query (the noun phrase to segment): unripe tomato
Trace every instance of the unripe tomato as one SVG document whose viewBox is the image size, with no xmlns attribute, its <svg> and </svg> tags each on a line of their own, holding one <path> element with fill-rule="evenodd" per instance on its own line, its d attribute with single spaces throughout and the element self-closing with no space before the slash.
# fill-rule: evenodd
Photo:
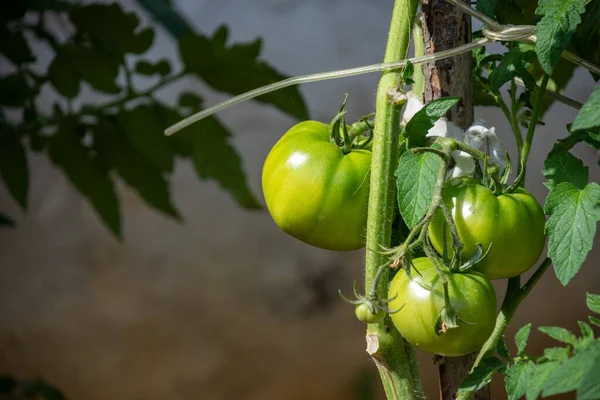
<svg viewBox="0 0 600 400">
<path fill-rule="evenodd" d="M 370 308 L 368 304 L 364 303 L 360 303 L 355 308 L 355 314 L 359 321 L 367 323 L 376 323 L 382 320 L 385 316 L 386 312 L 383 310 L 377 310 L 373 313 Z"/>
<path fill-rule="evenodd" d="M 291 128 L 274 146 L 267 157 L 263 167 L 262 182 L 263 191 L 268 209 L 273 219 L 282 230 L 299 240 L 317 247 L 332 250 L 354 250 L 364 246 L 364 240 L 369 190 L 371 152 L 367 150 L 354 150 L 346 154 L 334 143 L 330 141 L 328 125 L 314 121 L 304 121 Z"/>
<path fill-rule="evenodd" d="M 410 279 L 404 270 L 398 272 L 390 284 L 388 298 L 397 297 L 389 303 L 390 309 L 398 309 L 404 305 L 399 311 L 390 315 L 395 326 L 405 339 L 417 347 L 431 353 L 447 356 L 460 356 L 479 349 L 491 334 L 494 328 L 496 316 L 496 298 L 494 289 L 490 281 L 478 272 L 452 273 L 447 274 L 450 304 L 459 315 L 458 327 L 440 333 L 436 324 L 438 316 L 445 305 L 443 285 L 435 269 L 427 257 L 413 259 L 412 279 Z"/>
<path fill-rule="evenodd" d="M 504 194 L 496 197 L 491 191 L 471 178 L 450 179 L 443 191 L 444 201 L 451 212 L 457 227 L 458 234 L 464 245 L 462 256 L 463 261 L 467 260 L 475 254 L 479 242 L 486 252 L 491 244 L 490 253 L 474 267 L 490 279 L 500 279 L 518 276 L 531 268 L 539 258 L 543 250 L 546 238 L 544 233 L 545 217 L 541 206 L 529 192 L 523 189 L 518 189 L 511 194 Z M 443 232 L 446 225 L 447 249 L 452 256 L 452 240 L 449 229 L 441 213 L 437 213 L 431 223 L 428 234 L 434 247 L 440 254 L 443 250 Z"/>
</svg>

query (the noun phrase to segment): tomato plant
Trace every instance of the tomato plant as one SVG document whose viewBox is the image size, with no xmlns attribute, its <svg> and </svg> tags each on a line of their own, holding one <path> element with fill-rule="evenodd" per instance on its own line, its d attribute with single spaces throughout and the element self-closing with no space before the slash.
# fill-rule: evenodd
<svg viewBox="0 0 600 400">
<path fill-rule="evenodd" d="M 456 273 L 446 272 L 449 303 L 458 316 L 458 327 L 449 330 L 440 319 L 440 314 L 446 305 L 443 284 L 431 261 L 426 257 L 414 259 L 410 268 L 411 276 L 409 277 L 405 270 L 399 271 L 395 276 L 389 287 L 389 298 L 395 298 L 390 303 L 390 308 L 402 309 L 391 315 L 391 319 L 404 338 L 419 348 L 432 353 L 447 356 L 457 356 L 467 354 L 480 348 L 490 335 L 495 325 L 496 313 L 496 297 L 494 289 L 489 280 L 477 272 Z"/>
<path fill-rule="evenodd" d="M 385 310 L 380 310 L 382 309 L 377 310 L 372 308 L 368 303 L 359 303 L 355 308 L 355 314 L 358 320 L 362 322 L 369 323 L 376 323 L 380 321 L 384 318 L 386 314 Z"/>
<path fill-rule="evenodd" d="M 513 192 L 495 196 L 491 190 L 481 185 L 472 178 L 465 177 L 449 180 L 443 190 L 444 201 L 451 212 L 458 231 L 458 235 L 464 246 L 462 256 L 466 259 L 471 258 L 476 252 L 479 243 L 488 254 L 475 267 L 490 279 L 501 279 L 517 276 L 527 271 L 537 262 L 545 245 L 546 237 L 544 233 L 545 217 L 543 210 L 534 197 L 524 189 L 518 188 Z M 434 247 L 441 255 L 444 247 L 443 241 L 446 236 L 446 247 L 452 256 L 452 239 L 450 231 L 442 214 L 438 212 L 429 225 L 429 236 Z"/>
<path fill-rule="evenodd" d="M 330 139 L 330 125 L 315 121 L 304 121 L 291 128 L 274 146 L 267 157 L 263 167 L 262 182 L 264 196 L 271 216 L 282 230 L 303 242 L 322 248 L 333 250 L 353 250 L 363 247 L 369 191 L 369 176 L 371 161 L 371 151 L 363 149 L 353 149 L 346 154 L 343 149 Z"/>
</svg>

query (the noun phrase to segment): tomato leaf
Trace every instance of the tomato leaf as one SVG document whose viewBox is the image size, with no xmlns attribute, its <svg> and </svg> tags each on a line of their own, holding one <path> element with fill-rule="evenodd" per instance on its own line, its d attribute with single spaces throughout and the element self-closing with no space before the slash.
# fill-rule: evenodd
<svg viewBox="0 0 600 400">
<path fill-rule="evenodd" d="M 442 163 L 441 159 L 438 155 L 427 152 L 414 154 L 409 148 L 402 156 L 397 169 L 395 172 L 397 188 L 397 194 L 399 209 L 403 219 L 410 229 L 421 220 L 429 208 L 431 203 L 439 169 Z"/>
<path fill-rule="evenodd" d="M 575 390 L 579 387 L 587 373 L 594 368 L 595 364 L 600 358 L 600 342 L 594 341 L 589 343 L 586 347 L 567 360 L 554 370 L 548 377 L 543 388 L 543 397 L 569 392 Z"/>
<path fill-rule="evenodd" d="M 484 387 L 490 383 L 495 372 L 503 373 L 506 367 L 506 363 L 495 357 L 491 357 L 482 360 L 478 366 L 474 368 L 472 372 L 461 382 L 458 393 L 469 392 L 474 392 Z"/>
<path fill-rule="evenodd" d="M 495 18 L 496 11 L 498 0 L 477 0 L 476 3 L 476 9 L 481 12 L 487 16 L 491 18 Z"/>
<path fill-rule="evenodd" d="M 569 42 L 570 39 L 577 27 L 581 22 L 581 15 L 585 10 L 584 6 L 585 0 L 540 0 L 535 14 L 543 16 L 537 24 L 537 34 L 536 51 L 541 67 L 550 75 L 552 75 L 554 66 Z"/>
<path fill-rule="evenodd" d="M 13 227 L 16 225 L 15 221 L 11 218 L 4 214 L 0 212 L 0 227 L 7 227 L 5 226 Z"/>
<path fill-rule="evenodd" d="M 166 127 L 157 116 L 152 106 L 148 105 L 140 105 L 134 109 L 121 111 L 118 116 L 119 123 L 122 127 L 127 138 L 135 151 L 156 167 L 165 171 L 171 171 L 173 167 L 174 157 L 174 153 L 169 138 L 164 135 L 164 130 Z"/>
<path fill-rule="evenodd" d="M 567 347 L 556 347 L 552 348 L 548 348 L 544 349 L 544 358 L 549 361 L 557 361 L 561 362 L 566 361 L 569 357 L 570 353 L 570 349 Z"/>
<path fill-rule="evenodd" d="M 573 345 L 577 344 L 577 337 L 573 333 L 568 330 L 564 328 L 558 327 L 545 327 L 543 326 L 538 328 L 538 330 L 546 334 L 552 338 L 558 341 L 569 344 Z"/>
<path fill-rule="evenodd" d="M 583 340 L 584 339 L 593 339 L 594 337 L 594 333 L 592 327 L 588 324 L 584 322 L 578 320 L 578 324 L 582 333 Z"/>
<path fill-rule="evenodd" d="M 600 295 L 593 294 L 587 293 L 586 296 L 586 302 L 587 306 L 592 312 L 600 314 Z"/>
<path fill-rule="evenodd" d="M 497 349 L 496 349 L 499 355 L 505 359 L 510 359 L 510 354 L 509 350 L 506 345 L 504 338 L 502 336 L 498 342 Z"/>
<path fill-rule="evenodd" d="M 94 140 L 98 151 L 105 158 L 108 165 L 115 169 L 128 185 L 134 188 L 140 196 L 151 206 L 167 215 L 179 220 L 182 217 L 171 202 L 169 183 L 164 177 L 160 168 L 155 165 L 137 151 L 128 141 L 118 125 L 102 120 L 94 129 Z"/>
<path fill-rule="evenodd" d="M 596 65 L 600 64 L 600 1 L 594 0 L 587 4 L 585 13 L 582 16 L 582 22 L 578 27 L 571 40 L 571 42 L 574 46 L 578 55 Z M 597 74 L 592 73 L 592 75 L 597 82 L 600 77 Z"/>
<path fill-rule="evenodd" d="M 545 169 L 541 172 L 549 181 L 544 183 L 547 188 L 552 189 L 556 185 L 563 182 L 567 182 L 579 189 L 583 189 L 589 180 L 588 167 L 584 166 L 583 162 L 561 146 L 555 145 L 553 149 L 549 154 L 544 163 Z"/>
<path fill-rule="evenodd" d="M 28 97 L 31 96 L 32 92 L 26 80 L 21 75 L 15 74 L 0 77 L 0 105 L 15 107 L 21 107 Z"/>
<path fill-rule="evenodd" d="M 150 76 L 157 74 L 164 76 L 168 75 L 171 71 L 171 67 L 169 61 L 166 59 L 161 59 L 154 63 L 146 60 L 141 60 L 137 62 L 135 67 L 135 71 L 140 74 Z"/>
<path fill-rule="evenodd" d="M 555 273 L 563 285 L 567 284 L 579 270 L 589 251 L 591 250 L 596 229 L 596 224 L 600 217 L 600 186 L 596 183 L 590 183 L 581 190 L 569 182 L 562 182 L 552 188 L 544 204 L 545 213 L 551 216 L 547 221 L 545 231 L 549 235 L 548 254 L 553 261 Z"/>
<path fill-rule="evenodd" d="M 600 108 L 600 84 L 593 91 L 587 101 L 583 106 L 576 117 L 571 127 L 571 130 L 575 131 L 600 127 L 600 114 L 598 111 Z"/>
<path fill-rule="evenodd" d="M 17 65 L 35 61 L 35 58 L 32 53 L 28 43 L 21 31 L 13 31 L 5 26 L 0 26 L 0 53 Z"/>
<path fill-rule="evenodd" d="M 498 93 L 501 86 L 518 76 L 522 78 L 527 87 L 531 90 L 535 87 L 536 83 L 533 77 L 527 70 L 528 67 L 535 58 L 535 53 L 532 45 L 522 44 L 510 48 L 508 52 L 504 54 L 500 62 L 492 73 L 490 78 L 491 88 L 493 92 Z"/>
<path fill-rule="evenodd" d="M 25 150 L 21 142 L 16 133 L 12 132 L 8 132 L 0 136 L 0 175 L 4 181 L 9 192 L 15 201 L 20 205 L 23 210 L 27 209 L 29 182 L 29 170 Z"/>
<path fill-rule="evenodd" d="M 196 75 L 216 90 L 232 94 L 239 94 L 286 78 L 275 69 L 259 59 L 262 45 L 260 38 L 249 43 L 226 45 L 227 30 L 223 27 L 217 31 L 212 39 L 199 35 L 188 34 L 181 37 L 179 41 L 179 51 L 186 70 Z M 258 97 L 256 101 L 271 104 L 280 110 L 298 119 L 308 119 L 308 110 L 296 86 L 280 90 Z"/>
<path fill-rule="evenodd" d="M 551 373 L 561 365 L 560 362 L 553 361 L 551 362 L 541 363 L 528 368 L 527 371 L 526 381 L 527 385 L 526 390 L 526 396 L 528 400 L 535 400 L 539 397 L 546 382 Z"/>
<path fill-rule="evenodd" d="M 460 101 L 460 97 L 445 97 L 433 101 L 427 104 L 410 119 L 405 128 L 404 135 L 408 140 L 410 147 L 421 146 L 429 130 L 434 126 L 435 122 L 441 118 L 451 107 Z"/>
<path fill-rule="evenodd" d="M 107 172 L 82 144 L 75 132 L 75 125 L 69 122 L 60 126 L 58 132 L 50 139 L 49 156 L 53 163 L 61 168 L 75 187 L 89 200 L 106 226 L 116 237 L 121 238 L 121 221 L 120 206 L 116 194 L 114 185 Z"/>
<path fill-rule="evenodd" d="M 596 358 L 594 363 L 589 370 L 584 376 L 579 386 L 577 393 L 577 400 L 596 400 L 599 398 L 600 388 L 600 358 Z"/>
<path fill-rule="evenodd" d="M 600 327 L 600 319 L 597 318 L 593 316 L 589 316 L 589 321 L 593 324 L 599 327 Z"/>
<path fill-rule="evenodd" d="M 524 350 L 525 350 L 530 333 L 531 329 L 531 323 L 528 324 L 519 329 L 515 336 L 515 341 L 517 348 L 517 352 L 519 355 L 523 354 Z"/>
<path fill-rule="evenodd" d="M 527 387 L 527 377 L 529 369 L 535 365 L 531 362 L 521 363 L 520 362 L 514 364 L 507 369 L 505 380 L 505 385 L 508 397 L 509 400 L 517 400 L 525 395 Z"/>
</svg>

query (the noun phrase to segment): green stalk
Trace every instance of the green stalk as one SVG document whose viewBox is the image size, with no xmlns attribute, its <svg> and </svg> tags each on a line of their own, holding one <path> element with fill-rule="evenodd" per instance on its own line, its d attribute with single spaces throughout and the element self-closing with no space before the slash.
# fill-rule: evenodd
<svg viewBox="0 0 600 400">
<path fill-rule="evenodd" d="M 373 136 L 373 150 L 367 230 L 366 274 L 365 283 L 368 292 L 380 266 L 386 263 L 387 259 L 381 252 L 381 248 L 389 248 L 391 243 L 391 227 L 393 218 L 395 197 L 395 184 L 394 173 L 398 160 L 398 146 L 400 130 L 401 107 L 388 99 L 388 91 L 396 89 L 402 74 L 398 71 L 384 71 L 380 80 L 376 100 L 376 115 Z M 367 350 L 378 367 L 385 391 L 388 399 L 401 400 L 417 400 L 423 397 L 416 365 L 415 352 L 394 328 L 388 315 L 381 323 L 369 325 L 367 331 Z M 396 0 L 393 12 L 384 62 L 390 62 L 406 58 L 410 41 L 410 35 L 419 0 Z M 377 296 L 383 299 L 387 298 L 388 274 L 383 274 L 376 287 Z"/>
</svg>

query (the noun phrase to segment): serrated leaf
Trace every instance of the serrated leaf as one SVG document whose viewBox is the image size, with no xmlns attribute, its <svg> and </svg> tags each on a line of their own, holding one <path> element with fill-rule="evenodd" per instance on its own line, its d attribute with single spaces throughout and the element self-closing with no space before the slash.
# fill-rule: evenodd
<svg viewBox="0 0 600 400">
<path fill-rule="evenodd" d="M 592 339 L 594 338 L 594 334 L 593 330 L 590 325 L 584 322 L 578 320 L 578 324 L 581 330 L 583 339 Z"/>
<path fill-rule="evenodd" d="M 429 208 L 431 203 L 439 169 L 442 163 L 441 158 L 437 155 L 427 152 L 414 154 L 409 150 L 402 155 L 397 169 L 395 172 L 397 187 L 397 194 L 399 209 L 402 216 L 406 224 L 410 228 L 417 224 L 423 217 Z"/>
<path fill-rule="evenodd" d="M 134 12 L 124 12 L 119 4 L 114 3 L 112 4 L 92 4 L 73 7 L 69 13 L 70 20 L 77 29 L 80 35 L 87 35 L 103 50 L 117 56 L 121 56 L 128 53 L 141 54 L 147 51 L 150 47 L 154 39 L 154 32 L 150 27 L 137 32 L 139 21 Z"/>
<path fill-rule="evenodd" d="M 408 140 L 411 147 L 420 146 L 423 142 L 429 130 L 434 126 L 435 122 L 441 118 L 451 107 L 460 101 L 460 97 L 445 97 L 433 101 L 427 104 L 410 119 L 406 126 L 404 135 Z"/>
<path fill-rule="evenodd" d="M 537 24 L 537 34 L 536 51 L 541 67 L 551 76 L 553 72 L 554 65 L 568 44 L 571 37 L 575 31 L 581 20 L 580 16 L 585 10 L 584 6 L 585 0 L 540 0 L 535 14 L 543 16 Z"/>
<path fill-rule="evenodd" d="M 14 227 L 16 224 L 14 220 L 6 215 L 0 212 L 0 227 Z M 1 389 L 0 392 L 1 394 Z"/>
<path fill-rule="evenodd" d="M 497 4 L 499 0 L 477 0 L 476 3 L 476 9 L 484 14 L 489 17 L 493 19 L 495 18 Z"/>
<path fill-rule="evenodd" d="M 20 205 L 23 210 L 27 209 L 29 183 L 29 172 L 26 154 L 25 150 L 21 142 L 16 133 L 9 132 L 0 135 L 0 174 L 9 192 L 15 201 Z"/>
<path fill-rule="evenodd" d="M 498 354 L 505 359 L 510 359 L 510 353 L 508 348 L 507 347 L 503 337 L 498 341 L 497 350 Z"/>
<path fill-rule="evenodd" d="M 596 359 L 595 362 L 590 369 L 584 376 L 581 382 L 577 392 L 577 400 L 596 400 L 600 398 L 600 359 Z"/>
<path fill-rule="evenodd" d="M 560 362 L 555 362 L 553 361 L 535 365 L 527 370 L 527 383 L 526 394 L 527 400 L 536 400 L 540 395 L 548 377 L 552 374 L 553 371 L 561 365 Z"/>
<path fill-rule="evenodd" d="M 96 147 L 100 154 L 106 161 L 110 167 L 114 168 L 127 184 L 135 189 L 140 196 L 152 207 L 176 219 L 180 219 L 180 215 L 171 201 L 169 183 L 162 174 L 161 170 L 151 163 L 136 151 L 125 138 L 125 134 L 121 131 L 117 125 L 102 120 L 94 129 L 94 140 Z"/>
<path fill-rule="evenodd" d="M 220 36 L 212 40 L 203 36 L 187 34 L 179 39 L 179 51 L 186 70 L 195 74 L 216 90 L 236 95 L 269 84 L 282 80 L 286 77 L 258 58 L 261 48 L 261 41 L 257 40 L 251 43 L 237 44 L 227 47 Z M 308 119 L 308 110 L 296 86 L 259 96 L 256 100 L 260 102 L 271 104 L 280 110 L 298 119 Z"/>
<path fill-rule="evenodd" d="M 600 85 L 593 90 L 586 103 L 583 105 L 571 127 L 571 131 L 575 131 L 600 127 L 600 112 L 598 111 L 600 108 Z"/>
<path fill-rule="evenodd" d="M 551 217 L 546 221 L 545 232 L 549 236 L 548 255 L 552 259 L 556 275 L 563 285 L 567 284 L 579 270 L 588 253 L 591 249 L 596 230 L 596 224 L 600 217 L 600 186 L 596 183 L 590 183 L 581 190 L 568 182 L 562 182 L 552 188 L 545 202 L 544 210 Z"/>
<path fill-rule="evenodd" d="M 6 26 L 0 26 L 0 52 L 7 58 L 12 61 L 15 65 L 19 65 L 35 61 L 35 58 L 32 53 L 28 43 L 25 38 L 22 31 L 12 31 Z"/>
<path fill-rule="evenodd" d="M 583 189 L 588 182 L 589 176 L 588 171 L 588 167 L 584 166 L 583 162 L 574 156 L 568 151 L 556 144 L 553 149 L 548 155 L 544 163 L 545 169 L 541 172 L 549 180 L 544 184 L 550 189 L 557 184 L 564 182 L 570 183 L 578 189 Z"/>
<path fill-rule="evenodd" d="M 586 297 L 586 302 L 587 306 L 592 312 L 600 314 L 600 295 L 592 294 L 587 292 Z"/>
<path fill-rule="evenodd" d="M 561 327 L 553 327 L 543 326 L 538 328 L 538 330 L 544 333 L 554 339 L 561 342 L 573 345 L 577 344 L 577 337 L 573 333 L 566 329 Z"/>
<path fill-rule="evenodd" d="M 548 348 L 544 349 L 544 358 L 549 361 L 556 361 L 561 362 L 566 361 L 569 357 L 571 352 L 569 347 L 556 347 L 554 348 Z"/>
<path fill-rule="evenodd" d="M 166 127 L 156 115 L 152 106 L 148 105 L 141 105 L 133 109 L 121 111 L 118 116 L 118 121 L 132 146 L 134 150 L 159 169 L 167 171 L 171 171 L 173 167 L 174 157 L 174 153 L 171 147 L 169 139 L 163 134 Z"/>
<path fill-rule="evenodd" d="M 15 107 L 21 107 L 28 97 L 33 93 L 24 77 L 18 74 L 12 74 L 0 78 L 0 105 Z"/>
<path fill-rule="evenodd" d="M 535 53 L 532 46 L 523 44 L 515 46 L 509 49 L 509 51 L 503 55 L 502 59 L 491 75 L 490 80 L 492 92 L 497 93 L 501 87 L 507 82 L 518 76 L 522 78 L 528 89 L 532 90 L 536 84 L 535 80 L 527 70 L 528 67 L 535 58 Z"/>
<path fill-rule="evenodd" d="M 517 363 L 509 367 L 506 373 L 505 381 L 505 385 L 508 397 L 509 400 L 517 400 L 525 395 L 527 387 L 527 377 L 529 369 L 533 368 L 534 365 L 531 361 L 526 363 Z"/>
<path fill-rule="evenodd" d="M 531 328 L 531 323 L 528 324 L 519 329 L 515 336 L 515 343 L 517 347 L 517 352 L 520 356 L 523 353 L 526 347 L 528 339 L 530 334 Z"/>
<path fill-rule="evenodd" d="M 507 365 L 504 362 L 495 357 L 491 357 L 482 360 L 478 366 L 474 368 L 472 372 L 461 382 L 458 393 L 469 392 L 474 392 L 484 387 L 490 383 L 495 372 L 499 372 L 502 373 Z"/>
<path fill-rule="evenodd" d="M 100 164 L 80 142 L 80 138 L 75 134 L 75 123 L 65 123 L 59 127 L 59 131 L 50 139 L 49 148 L 49 156 L 53 163 L 61 168 L 74 186 L 79 190 L 81 194 L 89 200 L 105 225 L 114 235 L 120 238 L 122 229 L 121 222 L 120 205 L 116 195 L 114 184 Z"/>
<path fill-rule="evenodd" d="M 545 383 L 543 389 L 543 397 L 569 392 L 578 388 L 584 377 L 596 363 L 600 356 L 600 342 L 591 342 L 588 348 L 577 353 L 572 357 L 563 363 L 550 374 Z"/>
<path fill-rule="evenodd" d="M 589 316 L 589 321 L 593 324 L 599 327 L 600 327 L 600 319 L 597 318 L 593 316 Z"/>
<path fill-rule="evenodd" d="M 171 71 L 171 67 L 167 59 L 162 59 L 154 63 L 146 60 L 141 60 L 137 62 L 135 67 L 135 71 L 140 74 L 150 76 L 157 74 L 164 76 L 168 75 Z"/>
</svg>

